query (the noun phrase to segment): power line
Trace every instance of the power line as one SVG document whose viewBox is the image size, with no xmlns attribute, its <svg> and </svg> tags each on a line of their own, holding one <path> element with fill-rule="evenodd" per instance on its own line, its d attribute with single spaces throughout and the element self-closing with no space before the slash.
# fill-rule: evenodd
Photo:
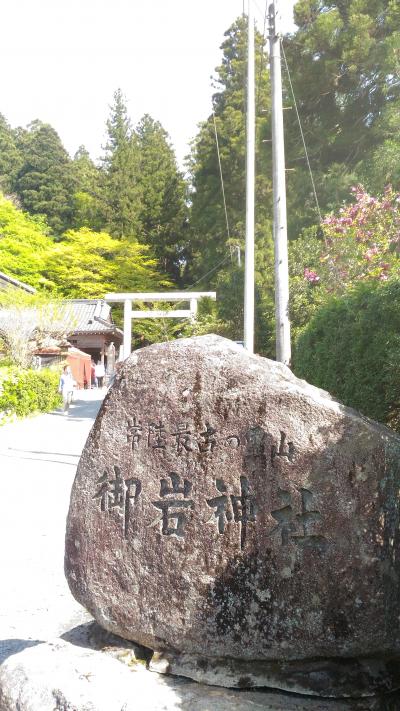
<svg viewBox="0 0 400 711">
<path fill-rule="evenodd" d="M 322 222 L 322 216 L 317 195 L 316 188 L 313 175 L 306 143 L 301 121 L 296 98 L 287 61 L 286 55 L 284 49 L 282 39 L 281 41 L 281 47 L 289 82 L 292 95 L 297 118 L 299 126 L 304 149 L 312 185 L 315 200 L 320 222 Z"/>
<path fill-rule="evenodd" d="M 213 117 L 214 128 L 216 143 L 217 153 L 220 173 L 221 185 L 223 200 L 225 215 L 227 231 L 228 239 L 230 239 L 230 232 L 228 214 L 225 194 L 224 183 L 222 168 L 221 161 L 219 144 L 217 128 L 216 119 L 214 110 L 212 111 Z"/>
<path fill-rule="evenodd" d="M 228 215 L 224 184 L 224 183 L 220 153 L 218 134 L 215 112 L 212 110 L 217 151 L 218 159 L 223 200 L 225 215 L 227 230 L 228 239 L 230 242 L 230 232 Z M 237 252 L 238 262 L 238 266 L 241 266 L 241 261 L 240 246 L 235 244 L 235 248 Z M 229 245 L 231 258 L 232 260 L 232 247 L 233 246 Z"/>
<path fill-rule="evenodd" d="M 192 289 L 193 287 L 197 285 L 221 266 L 228 261 L 230 261 L 231 257 L 230 255 L 227 255 L 224 259 L 220 261 L 217 265 L 210 270 L 200 278 L 188 287 L 188 290 Z M 183 302 L 178 302 L 181 303 Z"/>
</svg>

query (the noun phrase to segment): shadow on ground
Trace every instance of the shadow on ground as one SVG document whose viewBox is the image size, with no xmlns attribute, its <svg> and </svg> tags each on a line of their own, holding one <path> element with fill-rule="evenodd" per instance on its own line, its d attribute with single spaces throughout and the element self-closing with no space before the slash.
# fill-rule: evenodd
<svg viewBox="0 0 400 711">
<path fill-rule="evenodd" d="M 88 400 L 84 400 L 76 399 L 71 405 L 67 415 L 62 410 L 58 410 L 51 413 L 50 416 L 58 417 L 62 417 L 67 420 L 76 420 L 78 421 L 91 420 L 95 419 L 100 408 L 103 398 L 102 394 L 98 399 Z"/>
<path fill-rule="evenodd" d="M 0 640 L 0 664 L 4 662 L 7 658 L 22 651 L 27 648 L 31 647 L 36 646 L 43 643 L 43 640 L 35 640 L 13 639 L 6 639 L 4 640 Z"/>
<path fill-rule="evenodd" d="M 242 711 L 246 708 L 263 709 L 267 711 L 400 711 L 400 692 L 373 697 L 356 699 L 344 698 L 325 698 L 285 692 L 270 688 L 257 688 L 242 690 L 217 687 L 196 682 L 188 678 L 171 675 L 166 675 L 149 672 L 149 674 L 155 674 L 159 684 L 164 685 L 166 689 L 172 690 L 178 699 L 182 700 L 182 708 L 187 710 L 187 699 L 192 696 L 193 703 L 203 703 L 193 707 L 202 711 L 213 707 L 213 703 L 223 711 L 227 708 L 222 701 L 230 701 L 233 711 Z M 131 667 L 136 663 L 147 665 L 153 653 L 152 651 L 107 631 L 100 627 L 97 622 L 93 621 L 76 626 L 62 635 L 61 639 L 77 646 L 105 652 L 115 658 Z M 128 655 L 129 650 L 132 654 Z"/>
</svg>

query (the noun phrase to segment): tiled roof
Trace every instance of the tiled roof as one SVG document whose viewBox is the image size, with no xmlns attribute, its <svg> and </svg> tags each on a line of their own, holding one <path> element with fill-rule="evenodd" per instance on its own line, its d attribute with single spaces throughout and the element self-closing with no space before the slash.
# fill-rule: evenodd
<svg viewBox="0 0 400 711">
<path fill-rule="evenodd" d="M 109 333 L 118 330 L 112 321 L 110 307 L 105 301 L 101 300 L 76 299 L 74 300 L 66 300 L 62 303 L 67 307 L 65 317 L 71 325 L 72 330 L 68 330 L 69 333 Z"/>
<path fill-rule="evenodd" d="M 122 338 L 123 334 L 121 330 L 116 327 L 111 318 L 110 307 L 104 300 L 96 300 L 76 299 L 74 300 L 63 300 L 61 308 L 56 304 L 54 314 L 54 320 L 57 324 L 58 333 L 62 330 L 69 336 L 77 334 L 107 334 L 118 335 Z M 36 308 L 29 308 L 21 311 L 20 316 L 21 323 L 18 327 L 35 328 L 39 317 Z M 9 321 L 11 311 L 7 309 L 0 309 L 0 328 L 3 321 Z"/>
<path fill-rule="evenodd" d="M 6 274 L 0 271 L 0 288 L 8 288 L 10 285 L 25 291 L 32 294 L 36 292 L 36 289 L 22 282 L 17 279 Z"/>
</svg>

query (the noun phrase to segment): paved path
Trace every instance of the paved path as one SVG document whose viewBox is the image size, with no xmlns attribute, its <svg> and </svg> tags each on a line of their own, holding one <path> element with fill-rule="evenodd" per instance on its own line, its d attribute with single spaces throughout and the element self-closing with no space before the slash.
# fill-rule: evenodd
<svg viewBox="0 0 400 711">
<path fill-rule="evenodd" d="M 61 634 L 75 625 L 88 620 L 89 616 L 71 595 L 64 577 L 63 564 L 65 525 L 71 487 L 81 452 L 98 410 L 105 391 L 79 391 L 68 415 L 56 411 L 0 427 L 0 662 L 18 646 L 17 640 L 44 640 Z"/>
</svg>

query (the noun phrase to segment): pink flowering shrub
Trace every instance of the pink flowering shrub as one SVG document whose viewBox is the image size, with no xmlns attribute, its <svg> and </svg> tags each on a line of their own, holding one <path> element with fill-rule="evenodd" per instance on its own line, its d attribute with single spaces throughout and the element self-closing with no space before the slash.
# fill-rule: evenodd
<svg viewBox="0 0 400 711">
<path fill-rule="evenodd" d="M 380 199 L 370 196 L 360 185 L 352 189 L 355 200 L 353 204 L 342 208 L 337 215 L 330 214 L 323 220 L 322 229 L 325 244 L 320 256 L 321 268 L 327 289 L 334 293 L 343 292 L 347 287 L 360 281 L 373 279 L 385 282 L 389 277 L 398 275 L 400 263 L 400 196 L 389 185 Z"/>
<path fill-rule="evenodd" d="M 305 267 L 304 272 L 304 276 L 305 280 L 312 284 L 318 283 L 320 280 L 320 278 L 316 272 Z"/>
<path fill-rule="evenodd" d="M 338 213 L 326 216 L 320 226 L 306 230 L 298 239 L 291 243 L 289 260 L 291 276 L 291 315 L 294 339 L 299 334 L 319 308 L 327 302 L 330 297 L 342 294 L 358 284 L 366 281 L 385 282 L 396 276 L 400 276 L 400 195 L 389 186 L 385 190 L 383 196 L 379 198 L 369 195 L 361 185 L 352 189 L 354 202 L 341 208 Z"/>
</svg>

